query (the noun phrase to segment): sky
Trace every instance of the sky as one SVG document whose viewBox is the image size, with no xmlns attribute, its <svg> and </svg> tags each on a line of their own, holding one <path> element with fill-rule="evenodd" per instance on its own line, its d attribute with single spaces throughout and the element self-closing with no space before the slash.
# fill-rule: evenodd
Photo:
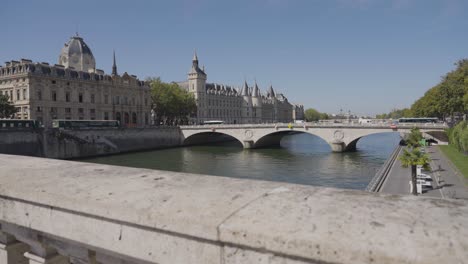
<svg viewBox="0 0 468 264">
<path fill-rule="evenodd" d="M 468 57 L 468 0 L 201 0 L 145 1 L 45 0 L 41 1 L 7 0 L 0 7 L 0 63 L 26 58 L 39 62 L 57 63 L 61 48 L 77 32 L 90 47 L 96 59 L 97 68 L 111 73 L 113 49 L 116 53 L 118 71 L 136 75 L 141 79 L 148 77 L 160 77 L 166 82 L 186 80 L 194 50 L 198 55 L 200 64 L 205 65 L 208 81 L 241 87 L 245 79 L 250 86 L 256 80 L 261 90 L 265 92 L 270 83 L 276 91 L 285 94 L 289 101 L 328 113 L 351 112 L 358 115 L 371 115 L 388 112 L 395 108 L 408 107 L 426 91 L 440 82 L 441 76 L 454 69 L 455 61 Z"/>
</svg>

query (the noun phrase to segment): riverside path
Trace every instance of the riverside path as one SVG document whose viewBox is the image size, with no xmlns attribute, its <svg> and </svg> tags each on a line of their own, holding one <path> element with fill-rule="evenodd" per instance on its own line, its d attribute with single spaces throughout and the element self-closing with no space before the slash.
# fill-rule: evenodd
<svg viewBox="0 0 468 264">
<path fill-rule="evenodd" d="M 430 165 L 433 171 L 429 172 L 423 172 L 431 175 L 433 180 L 433 189 L 424 189 L 422 196 L 457 199 L 468 199 L 468 189 L 464 184 L 459 171 L 451 164 L 440 150 L 438 146 L 430 146 L 425 148 L 431 159 Z M 410 194 L 409 183 L 411 176 L 410 168 L 403 168 L 399 159 L 396 159 L 391 168 L 388 175 L 381 188 L 380 192 L 392 194 Z M 400 155 L 403 149 L 401 149 L 399 155 Z"/>
</svg>

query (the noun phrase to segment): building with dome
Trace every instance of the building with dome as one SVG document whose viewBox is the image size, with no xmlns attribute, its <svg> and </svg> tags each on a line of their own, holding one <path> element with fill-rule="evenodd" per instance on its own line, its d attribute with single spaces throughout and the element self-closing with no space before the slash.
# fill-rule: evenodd
<svg viewBox="0 0 468 264">
<path fill-rule="evenodd" d="M 112 74 L 105 74 L 103 70 L 96 69 L 96 61 L 89 47 L 79 35 L 70 38 L 61 50 L 57 64 L 52 65 L 45 62 L 34 62 L 28 59 L 22 59 L 18 61 L 13 60 L 0 67 L 0 94 L 7 95 L 18 111 L 15 118 L 20 119 L 32 119 L 37 120 L 47 127 L 51 126 L 52 120 L 57 119 L 86 120 L 119 120 L 122 126 L 133 127 L 141 127 L 149 124 L 151 107 L 150 96 L 150 88 L 148 84 L 125 72 L 121 75 L 118 74 L 114 52 Z"/>
<path fill-rule="evenodd" d="M 269 87 L 266 93 L 262 93 L 256 82 L 250 87 L 245 80 L 242 89 L 227 85 L 214 83 L 207 83 L 207 75 L 204 70 L 199 67 L 198 56 L 194 54 L 191 68 L 188 74 L 188 80 L 177 84 L 194 95 L 197 105 L 197 114 L 192 121 L 197 124 L 209 121 L 223 121 L 230 124 L 274 123 L 277 122 L 291 122 L 294 120 L 302 120 L 304 116 L 304 109 L 302 105 L 297 105 L 291 104 L 283 94 L 275 92 L 272 86 Z"/>
</svg>

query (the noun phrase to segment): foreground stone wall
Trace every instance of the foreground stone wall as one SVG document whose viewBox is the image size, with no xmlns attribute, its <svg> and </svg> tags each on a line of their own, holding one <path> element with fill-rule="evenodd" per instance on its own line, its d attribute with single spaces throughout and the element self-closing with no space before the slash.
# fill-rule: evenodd
<svg viewBox="0 0 468 264">
<path fill-rule="evenodd" d="M 172 127 L 159 127 L 157 128 L 142 128 L 79 130 L 40 129 L 22 130 L 0 130 L 0 153 L 43 157 L 64 159 L 88 157 L 93 156 L 113 154 L 126 152 L 180 146 L 181 140 L 180 129 Z"/>
<path fill-rule="evenodd" d="M 293 263 L 462 263 L 468 258 L 468 202 L 415 197 L 377 194 L 355 191 L 211 176 L 179 173 L 7 155 L 0 155 L 0 256 L 23 256 L 45 260 L 37 263 L 65 263 L 70 260 L 75 263 Z M 0 263 L 21 263 L 0 259 Z"/>
</svg>

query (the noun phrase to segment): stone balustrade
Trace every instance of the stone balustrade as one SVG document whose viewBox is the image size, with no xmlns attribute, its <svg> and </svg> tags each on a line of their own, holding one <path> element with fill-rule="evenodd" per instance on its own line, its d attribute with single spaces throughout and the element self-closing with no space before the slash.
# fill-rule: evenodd
<svg viewBox="0 0 468 264">
<path fill-rule="evenodd" d="M 409 196 L 376 194 L 359 191 L 315 187 L 290 184 L 151 170 L 9 155 L 0 155 L 0 264 L 37 263 L 224 263 L 426 263 L 464 263 L 468 258 L 468 201 L 444 200 Z"/>
</svg>

